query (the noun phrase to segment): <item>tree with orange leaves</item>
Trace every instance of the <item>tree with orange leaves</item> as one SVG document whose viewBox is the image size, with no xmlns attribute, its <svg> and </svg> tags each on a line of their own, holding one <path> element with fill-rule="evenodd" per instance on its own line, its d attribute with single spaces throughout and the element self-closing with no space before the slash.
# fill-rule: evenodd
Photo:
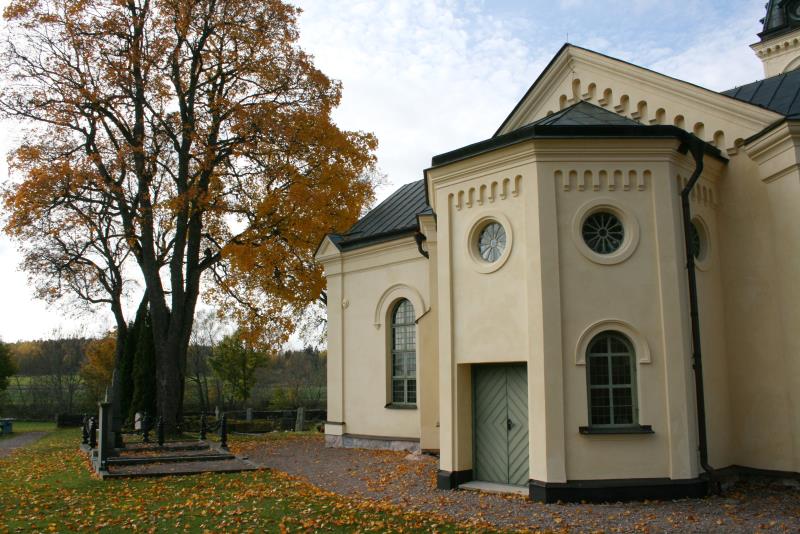
<svg viewBox="0 0 800 534">
<path fill-rule="evenodd" d="M 341 85 L 325 76 L 298 46 L 297 9 L 278 0 L 13 0 L 3 13 L 8 26 L 0 67 L 6 79 L 0 94 L 0 113 L 29 127 L 10 159 L 14 183 L 4 191 L 5 232 L 19 243 L 24 265 L 40 296 L 54 302 L 71 296 L 90 306 L 108 305 L 116 318 L 118 356 L 123 347 L 127 326 L 125 300 L 143 298 L 149 306 L 156 354 L 158 410 L 168 428 L 174 428 L 180 416 L 187 350 L 197 301 L 202 294 L 238 323 L 249 342 L 273 348 L 286 340 L 300 311 L 319 297 L 325 284 L 312 252 L 327 232 L 346 230 L 373 199 L 376 140 L 372 134 L 340 130 L 330 116 L 341 99 Z"/>
<path fill-rule="evenodd" d="M 116 343 L 116 336 L 112 332 L 102 338 L 89 340 L 84 348 L 85 358 L 81 365 L 80 374 L 92 395 L 94 400 L 100 400 L 110 383 L 115 365 Z"/>
</svg>

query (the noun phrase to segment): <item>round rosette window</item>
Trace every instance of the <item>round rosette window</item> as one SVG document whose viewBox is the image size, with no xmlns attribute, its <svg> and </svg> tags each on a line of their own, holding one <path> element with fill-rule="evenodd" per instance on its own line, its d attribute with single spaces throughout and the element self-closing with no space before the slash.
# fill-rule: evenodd
<svg viewBox="0 0 800 534">
<path fill-rule="evenodd" d="M 578 250 L 589 260 L 597 264 L 610 265 L 621 263 L 628 259 L 633 253 L 638 245 L 640 232 L 638 223 L 633 213 L 620 207 L 611 199 L 593 199 L 578 209 L 573 220 L 572 234 L 574 242 Z"/>
<path fill-rule="evenodd" d="M 584 221 L 582 227 L 582 236 L 585 243 L 590 249 L 598 254 L 606 255 L 611 254 L 620 249 L 625 239 L 625 229 L 621 220 L 613 213 L 604 210 L 590 214 Z"/>
<path fill-rule="evenodd" d="M 505 229 L 499 222 L 490 222 L 480 231 L 477 244 L 480 257 L 485 261 L 489 263 L 493 263 L 499 260 L 502 256 L 507 244 L 507 238 Z"/>
<path fill-rule="evenodd" d="M 469 230 L 466 235 L 466 254 L 477 271 L 483 273 L 491 273 L 501 268 L 509 258 L 513 243 L 512 229 L 509 220 L 500 213 L 485 215 L 478 218 L 469 225 Z"/>
</svg>

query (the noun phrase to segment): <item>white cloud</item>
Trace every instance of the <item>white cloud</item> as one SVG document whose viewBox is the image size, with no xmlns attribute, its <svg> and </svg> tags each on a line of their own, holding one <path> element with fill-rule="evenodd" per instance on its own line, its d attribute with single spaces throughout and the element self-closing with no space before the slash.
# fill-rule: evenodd
<svg viewBox="0 0 800 534">
<path fill-rule="evenodd" d="M 516 36 L 515 22 L 500 20 L 485 13 L 459 9 L 457 3 L 431 0 L 381 2 L 369 10 L 362 2 L 353 5 L 308 1 L 299 3 L 305 11 L 300 20 L 302 45 L 315 55 L 317 65 L 327 74 L 344 82 L 344 99 L 335 117 L 344 128 L 373 130 L 380 139 L 379 157 L 381 166 L 394 186 L 420 178 L 422 169 L 429 166 L 431 156 L 490 136 L 545 63 L 548 57 Z"/>
</svg>

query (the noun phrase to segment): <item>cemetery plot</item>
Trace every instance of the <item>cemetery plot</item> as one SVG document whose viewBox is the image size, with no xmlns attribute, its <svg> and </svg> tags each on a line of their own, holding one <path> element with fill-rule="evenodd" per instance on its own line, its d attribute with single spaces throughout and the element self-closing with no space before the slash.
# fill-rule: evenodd
<svg viewBox="0 0 800 534">
<path fill-rule="evenodd" d="M 192 474 L 212 472 L 235 472 L 250 471 L 259 469 L 244 458 L 235 456 L 227 449 L 227 417 L 223 414 L 219 421 L 220 442 L 207 441 L 207 433 L 215 428 L 209 428 L 205 415 L 200 418 L 199 441 L 179 440 L 170 442 L 165 439 L 164 426 L 159 418 L 156 422 L 155 442 L 151 441 L 152 421 L 146 414 L 136 419 L 142 423 L 137 425 L 141 433 L 141 440 L 125 444 L 123 428 L 115 424 L 112 403 L 107 400 L 99 404 L 99 416 L 84 419 L 80 449 L 88 454 L 94 469 L 102 479 L 111 478 L 145 477 Z"/>
</svg>

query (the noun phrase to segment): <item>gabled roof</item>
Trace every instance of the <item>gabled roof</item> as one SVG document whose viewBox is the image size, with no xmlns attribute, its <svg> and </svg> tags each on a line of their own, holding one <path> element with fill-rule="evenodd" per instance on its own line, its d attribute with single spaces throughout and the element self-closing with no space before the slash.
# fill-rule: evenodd
<svg viewBox="0 0 800 534">
<path fill-rule="evenodd" d="M 518 102 L 493 135 L 499 136 L 525 124 L 520 119 L 525 117 L 528 110 L 537 100 L 541 94 L 547 94 L 554 77 L 563 76 L 567 65 L 574 61 L 590 62 L 602 64 L 604 69 L 616 69 L 627 76 L 631 76 L 652 87 L 670 87 L 671 93 L 679 93 L 681 98 L 689 98 L 697 100 L 701 105 L 709 105 L 715 108 L 722 106 L 726 111 L 741 119 L 755 130 L 764 128 L 779 117 L 769 117 L 776 112 L 761 106 L 754 105 L 745 100 L 735 98 L 726 93 L 720 93 L 686 81 L 663 74 L 641 66 L 569 43 L 565 43 Z"/>
<path fill-rule="evenodd" d="M 417 215 L 431 212 L 427 203 L 424 180 L 419 180 L 402 186 L 377 206 L 371 210 L 348 230 L 343 234 L 330 236 L 332 240 L 340 250 L 352 250 L 407 235 L 413 235 L 418 229 Z"/>
<path fill-rule="evenodd" d="M 585 101 L 581 101 L 558 112 L 505 133 L 500 133 L 521 108 L 523 104 L 557 60 L 571 48 L 655 75 L 665 80 L 672 80 L 716 98 L 719 93 L 601 54 L 566 43 L 505 120 L 493 137 L 431 158 L 433 167 L 441 166 L 532 139 L 609 138 L 615 139 L 652 138 L 670 138 L 682 141 L 697 140 L 693 135 L 677 127 L 668 125 L 646 125 Z M 413 235 L 419 230 L 418 216 L 434 213 L 427 202 L 425 181 L 421 180 L 403 186 L 369 212 L 346 232 L 329 236 L 331 242 L 341 251 L 353 250 L 375 244 Z M 783 114 L 781 106 L 786 107 L 788 113 L 795 113 L 795 99 L 787 106 L 787 96 L 777 90 L 767 93 L 771 83 L 749 91 L 746 86 L 721 93 L 726 99 L 741 101 L 740 109 L 747 109 L 743 104 L 758 106 L 774 113 Z M 724 160 L 720 150 L 707 143 L 703 143 L 706 154 Z M 800 86 L 800 78 L 790 77 L 781 92 L 791 86 Z M 760 110 L 758 114 L 768 113 Z"/>
<path fill-rule="evenodd" d="M 554 114 L 532 123 L 536 125 L 567 126 L 575 126 L 626 125 L 639 125 L 639 123 L 633 120 L 609 111 L 585 101 L 581 101 Z"/>
<path fill-rule="evenodd" d="M 695 137 L 682 129 L 671 125 L 656 125 L 648 126 L 615 114 L 588 102 L 580 102 L 557 113 L 511 131 L 449 152 L 432 157 L 432 168 L 449 164 L 502 148 L 535 139 L 575 139 L 598 138 L 625 139 L 642 138 L 670 138 L 684 141 Z M 720 150 L 707 143 L 703 142 L 705 153 L 723 160 Z"/>
<path fill-rule="evenodd" d="M 790 118 L 800 118 L 800 70 L 795 70 L 722 92 L 725 95 L 775 112 Z"/>
</svg>

